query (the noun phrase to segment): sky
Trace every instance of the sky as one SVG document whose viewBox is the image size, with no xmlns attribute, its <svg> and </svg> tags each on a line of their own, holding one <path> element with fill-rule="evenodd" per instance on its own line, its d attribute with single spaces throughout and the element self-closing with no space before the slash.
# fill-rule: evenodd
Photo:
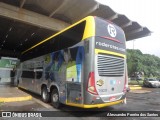
<svg viewBox="0 0 160 120">
<path fill-rule="evenodd" d="M 153 54 L 159 57 L 160 57 L 160 12 L 159 14 L 160 10 L 159 4 L 160 6 L 160 1 L 158 0 L 95 0 L 103 4 L 105 4 L 109 6 L 116 12 L 120 14 L 123 14 L 131 20 L 134 21 L 138 22 L 141 26 L 147 27 L 149 30 L 153 32 L 151 35 L 151 36 L 144 37 L 142 38 L 136 39 L 133 41 L 129 41 L 126 43 L 127 47 L 127 49 L 133 49 L 133 43 L 134 45 L 134 49 L 138 49 L 141 50 L 142 53 L 147 54 Z"/>
</svg>

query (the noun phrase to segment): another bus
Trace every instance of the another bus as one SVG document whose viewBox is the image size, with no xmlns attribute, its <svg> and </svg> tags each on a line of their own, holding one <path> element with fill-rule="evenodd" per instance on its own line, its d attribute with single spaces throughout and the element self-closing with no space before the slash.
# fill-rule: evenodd
<svg viewBox="0 0 160 120">
<path fill-rule="evenodd" d="M 126 96 L 126 88 L 128 83 L 127 79 L 126 54 L 126 48 L 125 44 L 126 40 L 123 30 L 112 22 L 96 17 L 92 16 L 88 16 L 80 21 L 57 33 L 49 37 L 28 49 L 23 52 L 22 54 L 20 67 L 21 71 L 20 76 L 18 80 L 18 86 L 36 93 L 40 94 L 44 102 L 50 102 L 55 108 L 59 108 L 63 104 L 84 108 L 99 108 L 113 105 L 117 104 L 124 103 Z"/>
</svg>

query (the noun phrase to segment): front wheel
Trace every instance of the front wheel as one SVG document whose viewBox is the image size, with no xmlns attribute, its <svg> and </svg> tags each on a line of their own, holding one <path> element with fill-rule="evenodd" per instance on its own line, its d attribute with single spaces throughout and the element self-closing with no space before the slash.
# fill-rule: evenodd
<svg viewBox="0 0 160 120">
<path fill-rule="evenodd" d="M 42 101 L 46 102 L 46 103 L 50 101 L 50 96 L 49 92 L 48 92 L 46 87 L 43 87 L 41 91 L 41 93 Z"/>
<path fill-rule="evenodd" d="M 51 104 L 52 104 L 54 108 L 60 108 L 61 104 L 59 100 L 59 96 L 58 91 L 57 89 L 53 89 L 51 92 Z"/>
</svg>

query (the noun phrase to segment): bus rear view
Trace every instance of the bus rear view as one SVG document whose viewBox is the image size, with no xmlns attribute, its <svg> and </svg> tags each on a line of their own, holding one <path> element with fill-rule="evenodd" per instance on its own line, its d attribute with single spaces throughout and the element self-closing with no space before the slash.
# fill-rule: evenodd
<svg viewBox="0 0 160 120">
<path fill-rule="evenodd" d="M 84 90 L 86 87 L 86 90 L 84 96 L 84 103 L 93 107 L 103 107 L 121 103 L 124 102 L 125 98 L 126 88 L 127 84 L 126 53 L 125 42 L 126 42 L 123 30 L 119 27 L 112 23 L 95 17 L 95 36 L 90 38 L 87 42 L 86 40 L 86 47 L 88 44 L 88 53 L 86 53 L 85 60 L 86 60 L 85 65 L 84 72 L 86 86 L 84 86 Z M 85 106 L 88 107 L 90 106 Z"/>
</svg>

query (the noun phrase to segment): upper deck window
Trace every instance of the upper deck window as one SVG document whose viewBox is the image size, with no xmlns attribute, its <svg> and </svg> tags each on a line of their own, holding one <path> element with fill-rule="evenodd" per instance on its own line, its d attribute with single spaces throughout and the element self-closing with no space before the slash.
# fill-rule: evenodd
<svg viewBox="0 0 160 120">
<path fill-rule="evenodd" d="M 76 44 L 82 40 L 83 36 L 86 23 L 86 21 L 84 21 L 68 29 L 63 32 L 62 32 L 57 35 L 56 35 L 47 41 L 28 51 L 24 54 L 22 56 L 22 61 L 23 61 L 33 58 L 56 51 L 70 47 Z"/>
</svg>

